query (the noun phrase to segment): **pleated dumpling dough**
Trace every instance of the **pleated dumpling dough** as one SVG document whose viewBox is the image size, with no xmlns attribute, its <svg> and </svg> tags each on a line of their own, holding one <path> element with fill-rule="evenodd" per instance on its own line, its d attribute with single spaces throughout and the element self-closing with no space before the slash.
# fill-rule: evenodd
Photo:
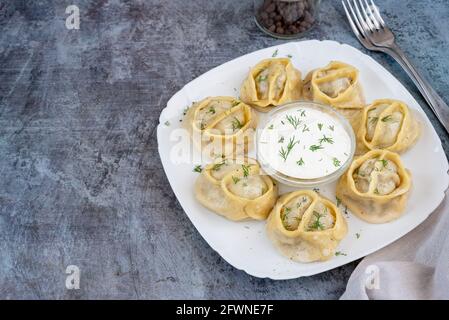
<svg viewBox="0 0 449 320">
<path fill-rule="evenodd" d="M 270 239 L 282 254 L 293 260 L 301 262 L 323 261 L 328 260 L 333 257 L 337 246 L 347 233 L 347 223 L 337 207 L 330 201 L 318 195 L 316 192 L 308 190 L 301 190 L 290 193 L 284 195 L 279 198 L 268 219 L 267 224 L 267 232 Z"/>
<path fill-rule="evenodd" d="M 365 105 L 365 102 L 362 88 L 359 82 L 359 71 L 354 67 L 345 63 L 337 61 L 331 61 L 328 65 L 323 68 L 319 68 L 312 71 L 307 75 L 304 81 L 304 97 L 305 99 L 330 105 L 335 108 L 350 121 L 351 125 L 355 128 L 359 125 L 361 112 Z"/>
<path fill-rule="evenodd" d="M 278 195 L 277 187 L 273 182 L 270 177 L 262 173 L 259 165 L 256 160 L 250 158 L 240 159 L 233 159 L 228 158 L 217 161 L 205 167 L 195 183 L 195 193 L 196 197 L 200 203 L 209 209 L 231 220 L 237 221 L 247 219 L 265 220 L 275 203 Z"/>
<path fill-rule="evenodd" d="M 362 124 L 359 128 L 357 134 L 357 151 L 359 154 L 374 149 L 385 149 L 391 151 L 400 153 L 406 150 L 415 143 L 420 133 L 420 128 L 418 123 L 406 104 L 398 100 L 384 99 L 376 100 L 363 111 Z"/>
<path fill-rule="evenodd" d="M 255 129 L 257 126 L 257 116 L 253 110 L 246 104 L 232 97 L 220 96 L 216 97 L 208 97 L 199 102 L 195 103 L 187 112 L 185 120 L 185 124 L 191 134 L 193 142 L 202 152 L 205 155 L 215 158 L 219 156 L 228 156 L 246 153 L 252 143 Z"/>
<path fill-rule="evenodd" d="M 385 150 L 372 150 L 362 156 L 355 159 L 347 171 L 340 179 L 337 185 L 336 194 L 349 209 L 360 218 L 371 223 L 383 223 L 391 221 L 401 216 L 405 209 L 408 196 L 411 189 L 411 176 L 408 170 L 404 168 L 401 160 L 398 154 Z"/>
<path fill-rule="evenodd" d="M 242 101 L 254 107 L 259 111 L 266 112 L 272 109 L 272 107 L 296 100 L 301 97 L 302 85 L 301 74 L 292 64 L 290 59 L 285 58 L 264 59 L 251 69 L 241 88 L 240 97 Z"/>
</svg>

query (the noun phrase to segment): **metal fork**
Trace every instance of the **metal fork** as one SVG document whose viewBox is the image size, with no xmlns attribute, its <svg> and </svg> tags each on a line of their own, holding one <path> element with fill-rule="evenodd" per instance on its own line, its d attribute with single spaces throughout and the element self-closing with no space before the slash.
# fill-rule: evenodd
<svg viewBox="0 0 449 320">
<path fill-rule="evenodd" d="M 388 54 L 400 64 L 413 81 L 445 129 L 449 134 L 449 107 L 435 91 L 430 85 L 420 74 L 396 43 L 394 35 L 390 29 L 386 25 L 380 14 L 377 6 L 370 0 L 371 4 L 370 6 L 366 0 L 357 0 L 351 0 L 341 0 L 351 28 L 360 42 L 369 50 L 384 52 Z"/>
</svg>

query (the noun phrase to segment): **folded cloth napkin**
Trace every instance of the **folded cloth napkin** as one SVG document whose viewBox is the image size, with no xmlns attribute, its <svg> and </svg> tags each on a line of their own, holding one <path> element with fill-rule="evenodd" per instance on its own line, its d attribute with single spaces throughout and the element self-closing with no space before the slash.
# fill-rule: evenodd
<svg viewBox="0 0 449 320">
<path fill-rule="evenodd" d="M 449 299 L 449 197 L 446 192 L 446 197 L 437 209 L 418 227 L 400 239 L 388 246 L 364 258 L 354 271 L 348 282 L 346 290 L 340 299 Z"/>
</svg>

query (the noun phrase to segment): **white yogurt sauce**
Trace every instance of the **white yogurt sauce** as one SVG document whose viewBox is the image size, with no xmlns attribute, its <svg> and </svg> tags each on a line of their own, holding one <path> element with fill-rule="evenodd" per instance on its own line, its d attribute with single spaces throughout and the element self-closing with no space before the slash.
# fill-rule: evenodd
<svg viewBox="0 0 449 320">
<path fill-rule="evenodd" d="M 331 174 L 343 166 L 350 156 L 351 150 L 351 138 L 339 120 L 324 112 L 311 108 L 299 106 L 280 112 L 266 124 L 260 135 L 258 145 L 259 151 L 264 161 L 269 163 L 272 168 L 287 176 L 302 179 L 313 179 L 323 177 Z"/>
</svg>

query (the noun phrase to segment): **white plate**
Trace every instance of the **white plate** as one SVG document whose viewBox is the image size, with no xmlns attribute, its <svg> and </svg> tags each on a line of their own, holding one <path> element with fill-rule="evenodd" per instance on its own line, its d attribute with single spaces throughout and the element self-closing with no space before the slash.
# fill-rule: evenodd
<svg viewBox="0 0 449 320">
<path fill-rule="evenodd" d="M 169 100 L 166 108 L 162 111 L 157 132 L 159 153 L 170 184 L 181 205 L 196 228 L 209 245 L 233 266 L 257 277 L 266 277 L 274 279 L 288 279 L 312 275 L 338 267 L 360 258 L 382 248 L 406 234 L 425 220 L 440 203 L 448 186 L 448 163 L 439 138 L 427 117 L 413 97 L 397 79 L 370 57 L 350 46 L 332 41 L 313 41 L 292 42 L 254 52 L 238 58 L 213 69 L 189 83 Z M 193 192 L 193 186 L 198 174 L 191 171 L 196 163 L 174 163 L 170 157 L 171 148 L 178 143 L 175 132 L 181 125 L 182 114 L 185 107 L 207 96 L 223 95 L 238 96 L 240 86 L 250 68 L 262 59 L 271 57 L 277 49 L 277 57 L 292 56 L 293 63 L 302 73 L 303 78 L 311 69 L 324 66 L 332 60 L 339 60 L 355 66 L 360 70 L 360 79 L 367 102 L 381 98 L 392 98 L 404 101 L 415 111 L 422 125 L 422 133 L 416 145 L 402 157 L 406 167 L 411 170 L 413 177 L 413 189 L 404 215 L 396 221 L 380 225 L 369 224 L 360 220 L 350 213 L 346 215 L 349 227 L 348 234 L 337 250 L 345 254 L 334 257 L 329 261 L 304 264 L 294 262 L 279 254 L 268 239 L 265 232 L 265 222 L 252 221 L 244 222 L 231 222 L 202 207 L 195 199 Z M 320 192 L 331 199 L 335 199 L 335 183 L 321 188 Z M 284 187 L 280 190 L 284 192 L 291 189 Z M 361 234 L 357 240 L 356 233 Z M 168 119 L 170 126 L 165 124 Z"/>
</svg>

